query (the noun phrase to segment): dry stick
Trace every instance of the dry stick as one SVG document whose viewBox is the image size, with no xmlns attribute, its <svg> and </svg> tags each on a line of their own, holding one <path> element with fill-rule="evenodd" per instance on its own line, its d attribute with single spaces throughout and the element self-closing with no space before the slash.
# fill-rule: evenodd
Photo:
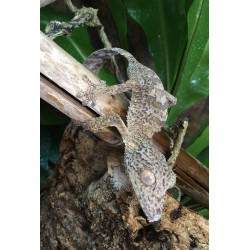
<svg viewBox="0 0 250 250">
<path fill-rule="evenodd" d="M 77 99 L 87 90 L 89 86 L 88 83 L 95 84 L 99 84 L 100 80 L 71 56 L 41 32 L 40 43 L 41 56 L 40 67 L 41 73 Z M 199 202 L 205 206 L 208 206 L 208 170 L 197 160 L 185 151 L 182 148 L 178 157 L 174 169 L 177 174 L 177 182 L 181 189 Z M 126 118 L 126 112 L 128 105 L 127 100 L 119 95 L 114 96 L 103 96 L 94 102 L 90 108 L 101 115 L 115 113 L 119 114 L 124 121 Z M 154 144 L 162 153 L 166 154 L 169 149 L 170 142 L 164 133 L 156 133 L 153 139 Z M 50 104 L 58 108 L 62 112 L 66 114 L 70 113 L 68 110 L 70 105 L 54 105 L 51 101 Z M 115 140 L 113 144 L 118 143 Z M 85 120 L 83 118 L 79 120 Z"/>
<path fill-rule="evenodd" d="M 67 92 L 78 99 L 89 87 L 89 83 L 99 85 L 100 83 L 100 79 L 92 73 L 55 43 L 49 38 L 41 32 L 40 39 L 40 53 L 41 57 L 40 66 L 40 70 L 43 75 L 50 79 L 57 84 Z M 126 99 L 119 96 L 103 96 L 97 99 L 90 108 L 99 114 L 106 114 L 115 113 L 120 114 L 123 120 L 127 119 L 126 118 L 126 112 L 128 105 Z M 85 101 L 83 99 L 79 101 Z"/>
<path fill-rule="evenodd" d="M 54 0 L 40 0 L 40 8 L 50 4 L 56 1 Z"/>
<path fill-rule="evenodd" d="M 172 168 L 173 168 L 176 162 L 176 160 L 180 152 L 181 146 L 184 140 L 184 137 L 186 133 L 188 125 L 188 123 L 187 121 L 183 121 L 183 122 L 179 129 L 179 133 L 175 142 L 175 146 L 173 148 L 172 154 L 170 158 L 169 158 L 167 162 L 169 167 Z"/>
<path fill-rule="evenodd" d="M 67 5 L 71 12 L 76 13 L 78 10 L 76 6 L 74 6 L 71 0 L 64 0 L 65 4 L 67 4 Z"/>
<path fill-rule="evenodd" d="M 40 97 L 51 105 L 59 110 L 72 119 L 83 121 L 95 118 L 96 114 L 87 108 L 83 106 L 72 97 L 68 95 L 63 91 L 44 77 L 41 74 L 40 79 Z M 106 128 L 97 132 L 96 135 L 101 139 L 107 142 L 113 146 L 121 147 L 123 144 L 121 137 L 112 130 L 108 128 Z"/>
</svg>

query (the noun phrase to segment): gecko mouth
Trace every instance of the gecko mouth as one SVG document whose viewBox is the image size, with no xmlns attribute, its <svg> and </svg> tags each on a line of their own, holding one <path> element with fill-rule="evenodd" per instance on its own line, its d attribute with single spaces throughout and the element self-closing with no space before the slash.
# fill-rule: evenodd
<svg viewBox="0 0 250 250">
<path fill-rule="evenodd" d="M 156 210 L 153 206 L 152 208 L 152 203 L 150 207 L 149 203 L 147 206 L 142 207 L 142 209 L 147 218 L 148 222 L 152 222 L 159 221 L 161 219 L 162 213 L 162 206 L 163 208 L 162 204 L 158 204 L 158 206 Z"/>
</svg>

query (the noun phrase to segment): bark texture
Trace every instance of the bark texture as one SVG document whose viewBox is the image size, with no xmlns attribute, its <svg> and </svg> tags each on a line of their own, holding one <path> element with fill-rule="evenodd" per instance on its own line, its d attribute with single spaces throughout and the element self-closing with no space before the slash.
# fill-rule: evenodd
<svg viewBox="0 0 250 250">
<path fill-rule="evenodd" d="M 56 170 L 48 179 L 41 192 L 41 249 L 198 249 L 208 249 L 208 221 L 197 214 L 183 207 L 175 200 L 170 195 L 166 194 L 163 214 L 161 221 L 149 224 L 144 215 L 134 194 L 124 168 L 123 161 L 123 149 L 114 148 L 91 133 L 69 123 L 60 146 L 60 152 Z"/>
</svg>

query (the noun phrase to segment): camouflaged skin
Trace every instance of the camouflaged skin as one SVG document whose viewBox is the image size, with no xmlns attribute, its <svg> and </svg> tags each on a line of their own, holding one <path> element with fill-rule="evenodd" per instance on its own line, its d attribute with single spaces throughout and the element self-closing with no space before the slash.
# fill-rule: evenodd
<svg viewBox="0 0 250 250">
<path fill-rule="evenodd" d="M 105 62 L 113 56 L 120 54 L 126 58 L 128 62 L 127 75 L 128 73 L 128 81 L 122 84 L 109 87 L 102 80 L 98 86 L 90 86 L 89 91 L 83 94 L 86 100 L 84 104 L 88 105 L 102 95 L 112 95 L 132 90 L 132 95 L 130 105 L 127 114 L 127 127 L 123 122 L 118 115 L 110 115 L 87 121 L 81 124 L 91 130 L 97 131 L 103 127 L 110 126 L 116 126 L 121 134 L 125 145 L 125 165 L 131 182 L 136 195 L 143 210 L 146 215 L 149 222 L 160 221 L 163 205 L 163 198 L 166 191 L 175 185 L 176 177 L 173 171 L 168 166 L 164 155 L 152 145 L 152 137 L 155 133 L 160 131 L 167 118 L 168 108 L 176 103 L 176 98 L 164 90 L 163 85 L 156 73 L 152 70 L 139 63 L 131 54 L 124 50 L 119 48 L 107 48 L 96 51 L 87 58 L 83 65 L 96 75 Z M 143 169 L 152 174 L 155 178 L 155 183 L 148 185 L 142 181 L 141 176 Z"/>
</svg>

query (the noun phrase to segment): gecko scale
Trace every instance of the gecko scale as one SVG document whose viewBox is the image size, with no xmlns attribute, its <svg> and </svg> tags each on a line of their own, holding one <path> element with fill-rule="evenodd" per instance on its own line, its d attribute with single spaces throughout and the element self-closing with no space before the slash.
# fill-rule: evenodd
<svg viewBox="0 0 250 250">
<path fill-rule="evenodd" d="M 164 155 L 152 145 L 152 138 L 155 132 L 159 132 L 166 120 L 168 108 L 176 103 L 176 98 L 164 90 L 163 85 L 161 81 L 154 71 L 146 67 L 137 61 L 131 54 L 124 50 L 119 48 L 106 48 L 97 51 L 90 55 L 86 60 L 84 64 L 89 70 L 96 74 L 107 60 L 116 55 L 119 54 L 126 58 L 128 62 L 128 66 L 127 70 L 128 80 L 124 83 L 109 87 L 101 81 L 99 86 L 90 86 L 90 90 L 83 94 L 85 102 L 82 105 L 89 105 L 102 95 L 112 95 L 132 90 L 131 102 L 127 114 L 127 127 L 118 114 L 103 116 L 83 122 L 76 121 L 77 124 L 95 132 L 104 127 L 111 126 L 115 126 L 122 136 L 125 146 L 125 166 L 134 190 L 140 204 L 149 222 L 159 221 L 162 213 L 164 195 L 166 191 L 174 186 L 176 181 L 176 177 L 172 169 L 168 166 Z"/>
</svg>

